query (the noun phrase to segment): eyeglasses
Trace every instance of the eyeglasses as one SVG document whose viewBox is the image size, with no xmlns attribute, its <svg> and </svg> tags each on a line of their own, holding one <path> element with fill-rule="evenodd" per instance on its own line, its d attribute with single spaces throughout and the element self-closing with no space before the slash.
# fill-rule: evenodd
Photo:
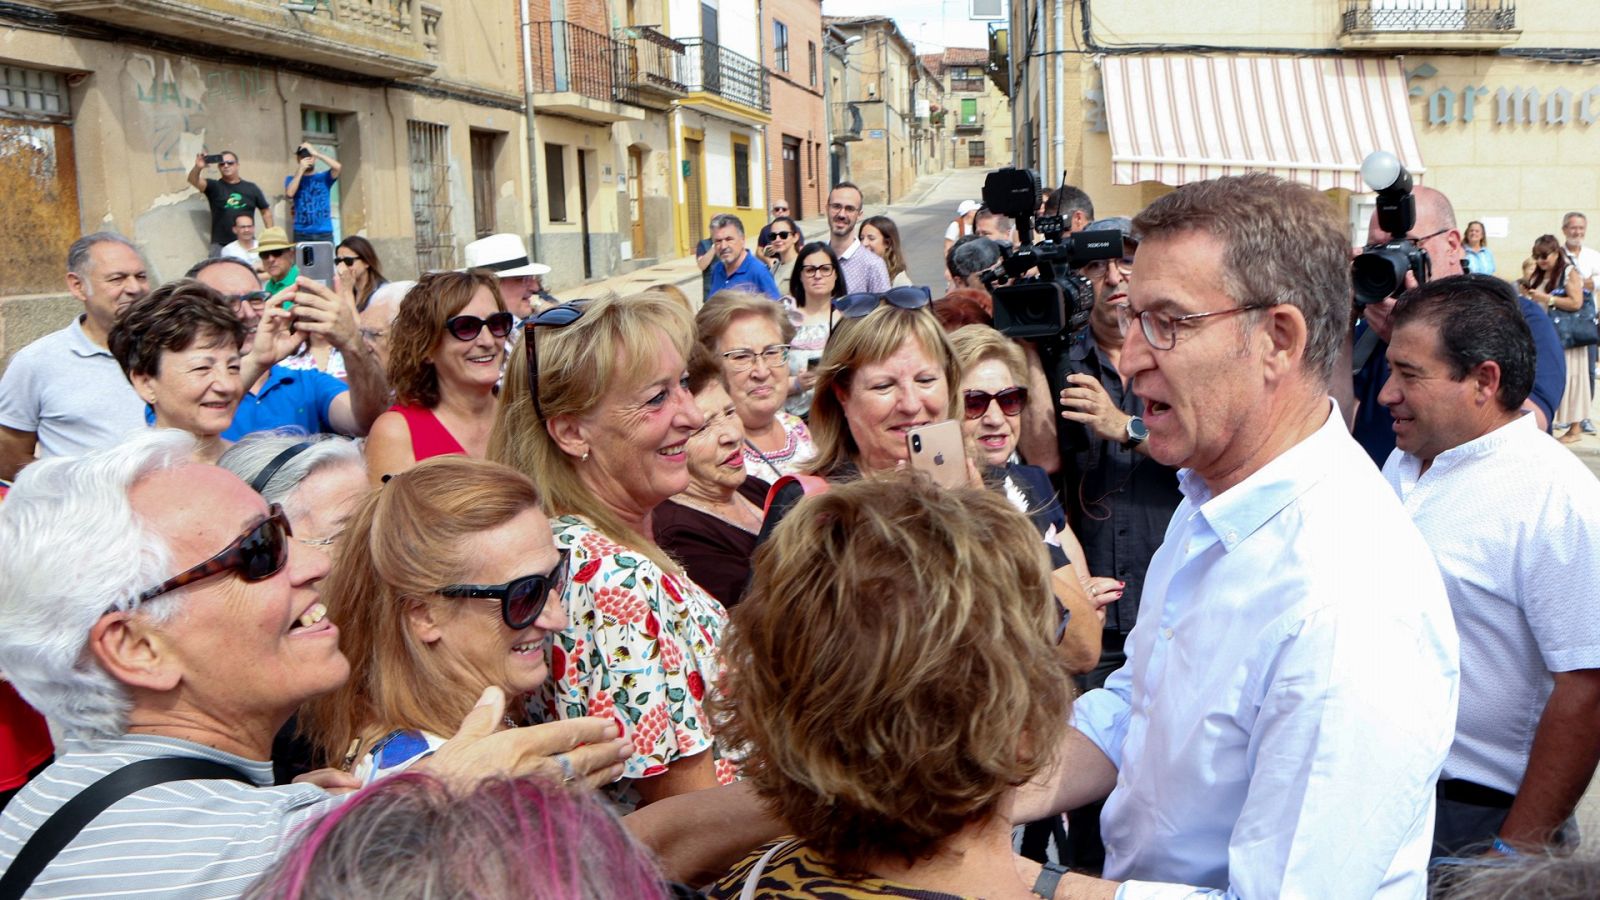
<svg viewBox="0 0 1600 900">
<path fill-rule="evenodd" d="M 263 289 L 257 291 L 226 295 L 223 296 L 230 303 L 236 305 L 247 303 L 258 310 L 263 309 L 271 294 Z"/>
<path fill-rule="evenodd" d="M 388 333 L 386 329 L 380 329 L 363 327 L 359 329 L 362 338 L 371 341 L 375 341 L 382 338 Z"/>
<path fill-rule="evenodd" d="M 836 203 L 829 203 L 829 210 L 832 212 L 837 212 L 854 213 L 859 212 L 861 208 L 859 206 Z"/>
<path fill-rule="evenodd" d="M 337 265 L 352 266 L 357 262 L 360 261 L 359 257 L 351 256 L 338 256 L 334 258 Z"/>
<path fill-rule="evenodd" d="M 266 250 L 258 250 L 257 254 L 262 260 L 275 258 L 290 252 L 292 248 L 282 248 L 284 249 Z"/>
<path fill-rule="evenodd" d="M 537 326 L 564 327 L 580 319 L 590 300 L 579 299 L 548 308 L 524 323 L 524 342 L 527 359 L 529 393 L 537 416 L 542 422 L 546 418 L 539 401 L 538 380 L 539 369 L 535 335 Z"/>
<path fill-rule="evenodd" d="M 1132 274 L 1134 261 L 1132 257 L 1125 256 L 1115 260 L 1094 260 L 1084 265 L 1081 270 L 1084 275 L 1090 278 L 1102 277 L 1113 263 L 1121 275 L 1125 277 Z"/>
<path fill-rule="evenodd" d="M 238 160 L 223 160 L 219 162 L 219 166 L 234 166 L 238 165 Z"/>
<path fill-rule="evenodd" d="M 758 353 L 748 348 L 739 348 L 721 353 L 731 373 L 742 373 L 753 368 L 758 358 L 768 369 L 775 369 L 787 363 L 790 346 L 786 344 L 774 344 L 765 348 Z"/>
<path fill-rule="evenodd" d="M 267 518 L 251 527 L 213 557 L 136 596 L 135 603 L 142 603 L 161 595 L 222 573 L 235 572 L 246 582 L 258 582 L 272 577 L 284 568 L 288 555 L 288 540 L 293 533 L 281 505 L 271 504 Z"/>
<path fill-rule="evenodd" d="M 1116 306 L 1119 327 L 1124 335 L 1128 334 L 1134 319 L 1139 322 L 1144 335 L 1153 348 L 1160 350 L 1172 350 L 1176 343 L 1178 325 L 1182 322 L 1257 310 L 1279 305 L 1279 301 L 1268 301 L 1222 310 L 1174 316 L 1151 310 L 1134 313 L 1127 304 L 1120 304 Z"/>
<path fill-rule="evenodd" d="M 502 311 L 492 314 L 486 318 L 469 315 L 457 315 L 445 321 L 445 328 L 456 340 L 469 341 L 475 339 L 486 326 L 494 338 L 505 338 L 510 332 L 514 323 L 514 318 L 511 313 Z"/>
<path fill-rule="evenodd" d="M 449 597 L 499 600 L 502 619 L 511 630 L 520 630 L 533 624 L 543 612 L 551 593 L 561 594 L 565 588 L 569 550 L 561 550 L 555 567 L 547 573 L 522 576 L 505 583 L 493 585 L 463 584 L 446 586 L 437 592 L 441 595 Z"/>
<path fill-rule="evenodd" d="M 931 303 L 931 290 L 925 286 L 902 286 L 893 288 L 886 292 L 854 292 L 832 299 L 832 308 L 846 318 L 859 318 L 868 314 L 885 302 L 902 309 L 918 309 L 926 307 Z"/>
<path fill-rule="evenodd" d="M 991 402 L 998 402 L 1001 411 L 1004 416 L 1015 416 L 1021 413 L 1028 399 L 1028 389 L 1024 386 L 1014 386 L 993 394 L 975 390 L 964 390 L 965 415 L 967 419 L 980 419 L 987 411 Z"/>
<path fill-rule="evenodd" d="M 788 213 L 789 207 L 780 205 L 776 205 L 771 208 L 773 213 Z"/>
<path fill-rule="evenodd" d="M 820 265 L 810 265 L 802 266 L 800 270 L 803 277 L 831 277 L 835 271 L 835 267 L 831 264 L 822 264 Z"/>
<path fill-rule="evenodd" d="M 770 231 L 770 237 L 775 240 L 785 240 L 789 238 L 793 235 L 792 231 L 776 231 Z"/>
</svg>

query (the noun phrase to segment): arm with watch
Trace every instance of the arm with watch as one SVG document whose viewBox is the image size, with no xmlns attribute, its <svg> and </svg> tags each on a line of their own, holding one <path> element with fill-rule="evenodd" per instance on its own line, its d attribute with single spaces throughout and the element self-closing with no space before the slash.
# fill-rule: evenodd
<svg viewBox="0 0 1600 900">
<path fill-rule="evenodd" d="M 1067 376 L 1067 386 L 1060 392 L 1061 418 L 1082 424 L 1097 437 L 1103 440 L 1120 444 L 1128 449 L 1148 455 L 1147 439 L 1148 431 L 1140 416 L 1130 414 L 1119 408 L 1101 383 L 1091 375 L 1074 373 Z"/>
</svg>

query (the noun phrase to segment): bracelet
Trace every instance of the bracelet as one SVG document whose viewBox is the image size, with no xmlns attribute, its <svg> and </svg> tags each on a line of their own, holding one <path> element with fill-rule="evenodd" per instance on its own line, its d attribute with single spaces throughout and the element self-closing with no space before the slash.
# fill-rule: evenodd
<svg viewBox="0 0 1600 900">
<path fill-rule="evenodd" d="M 1516 858 L 1522 855 L 1519 851 L 1505 842 L 1497 835 L 1492 844 L 1493 851 L 1507 858 Z"/>
</svg>

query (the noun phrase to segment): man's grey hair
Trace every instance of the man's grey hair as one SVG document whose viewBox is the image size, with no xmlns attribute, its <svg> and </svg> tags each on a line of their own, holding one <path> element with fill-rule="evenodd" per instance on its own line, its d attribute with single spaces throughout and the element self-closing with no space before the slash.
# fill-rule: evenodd
<svg viewBox="0 0 1600 900">
<path fill-rule="evenodd" d="M 143 255 L 135 244 L 127 238 L 114 232 L 102 231 L 82 236 L 71 244 L 67 255 L 66 266 L 68 272 L 86 281 L 90 277 L 91 251 L 94 246 L 105 243 L 114 243 L 123 245 L 134 251 L 143 261 Z"/>
<path fill-rule="evenodd" d="M 221 455 L 217 464 L 236 475 L 247 484 L 254 486 L 255 480 L 279 454 L 300 443 L 307 442 L 311 445 L 288 459 L 259 490 L 266 502 L 282 504 L 291 522 L 315 506 L 320 498 L 299 496 L 299 489 L 305 480 L 317 472 L 340 466 L 354 466 L 366 473 L 365 460 L 355 441 L 338 435 L 324 434 L 309 436 L 292 429 L 253 433 L 242 438 Z"/>
<path fill-rule="evenodd" d="M 365 312 L 375 308 L 384 313 L 386 321 L 392 322 L 397 314 L 402 302 L 409 291 L 416 285 L 416 281 L 393 281 L 385 284 L 376 289 L 369 298 Z"/>
<path fill-rule="evenodd" d="M 732 214 L 723 213 L 715 216 L 710 220 L 710 229 L 713 234 L 718 230 L 727 227 L 734 227 L 741 236 L 745 234 L 742 220 L 738 217 Z"/>
<path fill-rule="evenodd" d="M 1583 219 L 1587 223 L 1587 218 L 1584 213 L 1577 211 L 1572 211 L 1564 214 L 1562 221 L 1562 228 L 1566 227 L 1573 218 Z"/>
<path fill-rule="evenodd" d="M 90 631 L 108 609 L 132 609 L 138 593 L 171 577 L 171 550 L 167 537 L 155 532 L 135 513 L 128 494 L 137 482 L 151 474 L 191 463 L 197 442 L 189 433 L 169 429 L 139 431 L 121 444 L 81 456 L 42 459 L 25 466 L 0 509 L 0 674 L 12 683 L 19 694 L 65 736 L 92 741 L 124 734 L 131 698 L 125 688 L 96 662 L 87 647 Z M 158 623 L 172 617 L 186 591 L 180 589 L 138 604 L 141 611 Z"/>
</svg>

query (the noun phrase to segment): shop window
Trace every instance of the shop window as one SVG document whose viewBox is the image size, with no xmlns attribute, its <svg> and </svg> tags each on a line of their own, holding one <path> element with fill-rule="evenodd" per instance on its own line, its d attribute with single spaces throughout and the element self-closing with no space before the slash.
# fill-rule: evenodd
<svg viewBox="0 0 1600 900">
<path fill-rule="evenodd" d="M 545 169 L 548 219 L 553 223 L 568 221 L 567 202 L 567 189 L 564 162 L 564 145 L 545 143 Z"/>
<path fill-rule="evenodd" d="M 732 147 L 735 200 L 735 207 L 746 208 L 752 206 L 751 199 L 750 149 L 749 142 L 735 138 Z"/>
<path fill-rule="evenodd" d="M 784 23 L 774 20 L 774 44 L 775 64 L 778 70 L 786 73 L 790 70 L 789 59 L 789 45 L 788 28 Z"/>
<path fill-rule="evenodd" d="M 448 127 L 438 124 L 408 121 L 408 132 L 413 220 L 415 224 L 415 246 L 418 268 L 422 272 L 455 268 L 454 238 L 451 223 L 452 205 L 449 184 L 449 162 Z"/>
</svg>

